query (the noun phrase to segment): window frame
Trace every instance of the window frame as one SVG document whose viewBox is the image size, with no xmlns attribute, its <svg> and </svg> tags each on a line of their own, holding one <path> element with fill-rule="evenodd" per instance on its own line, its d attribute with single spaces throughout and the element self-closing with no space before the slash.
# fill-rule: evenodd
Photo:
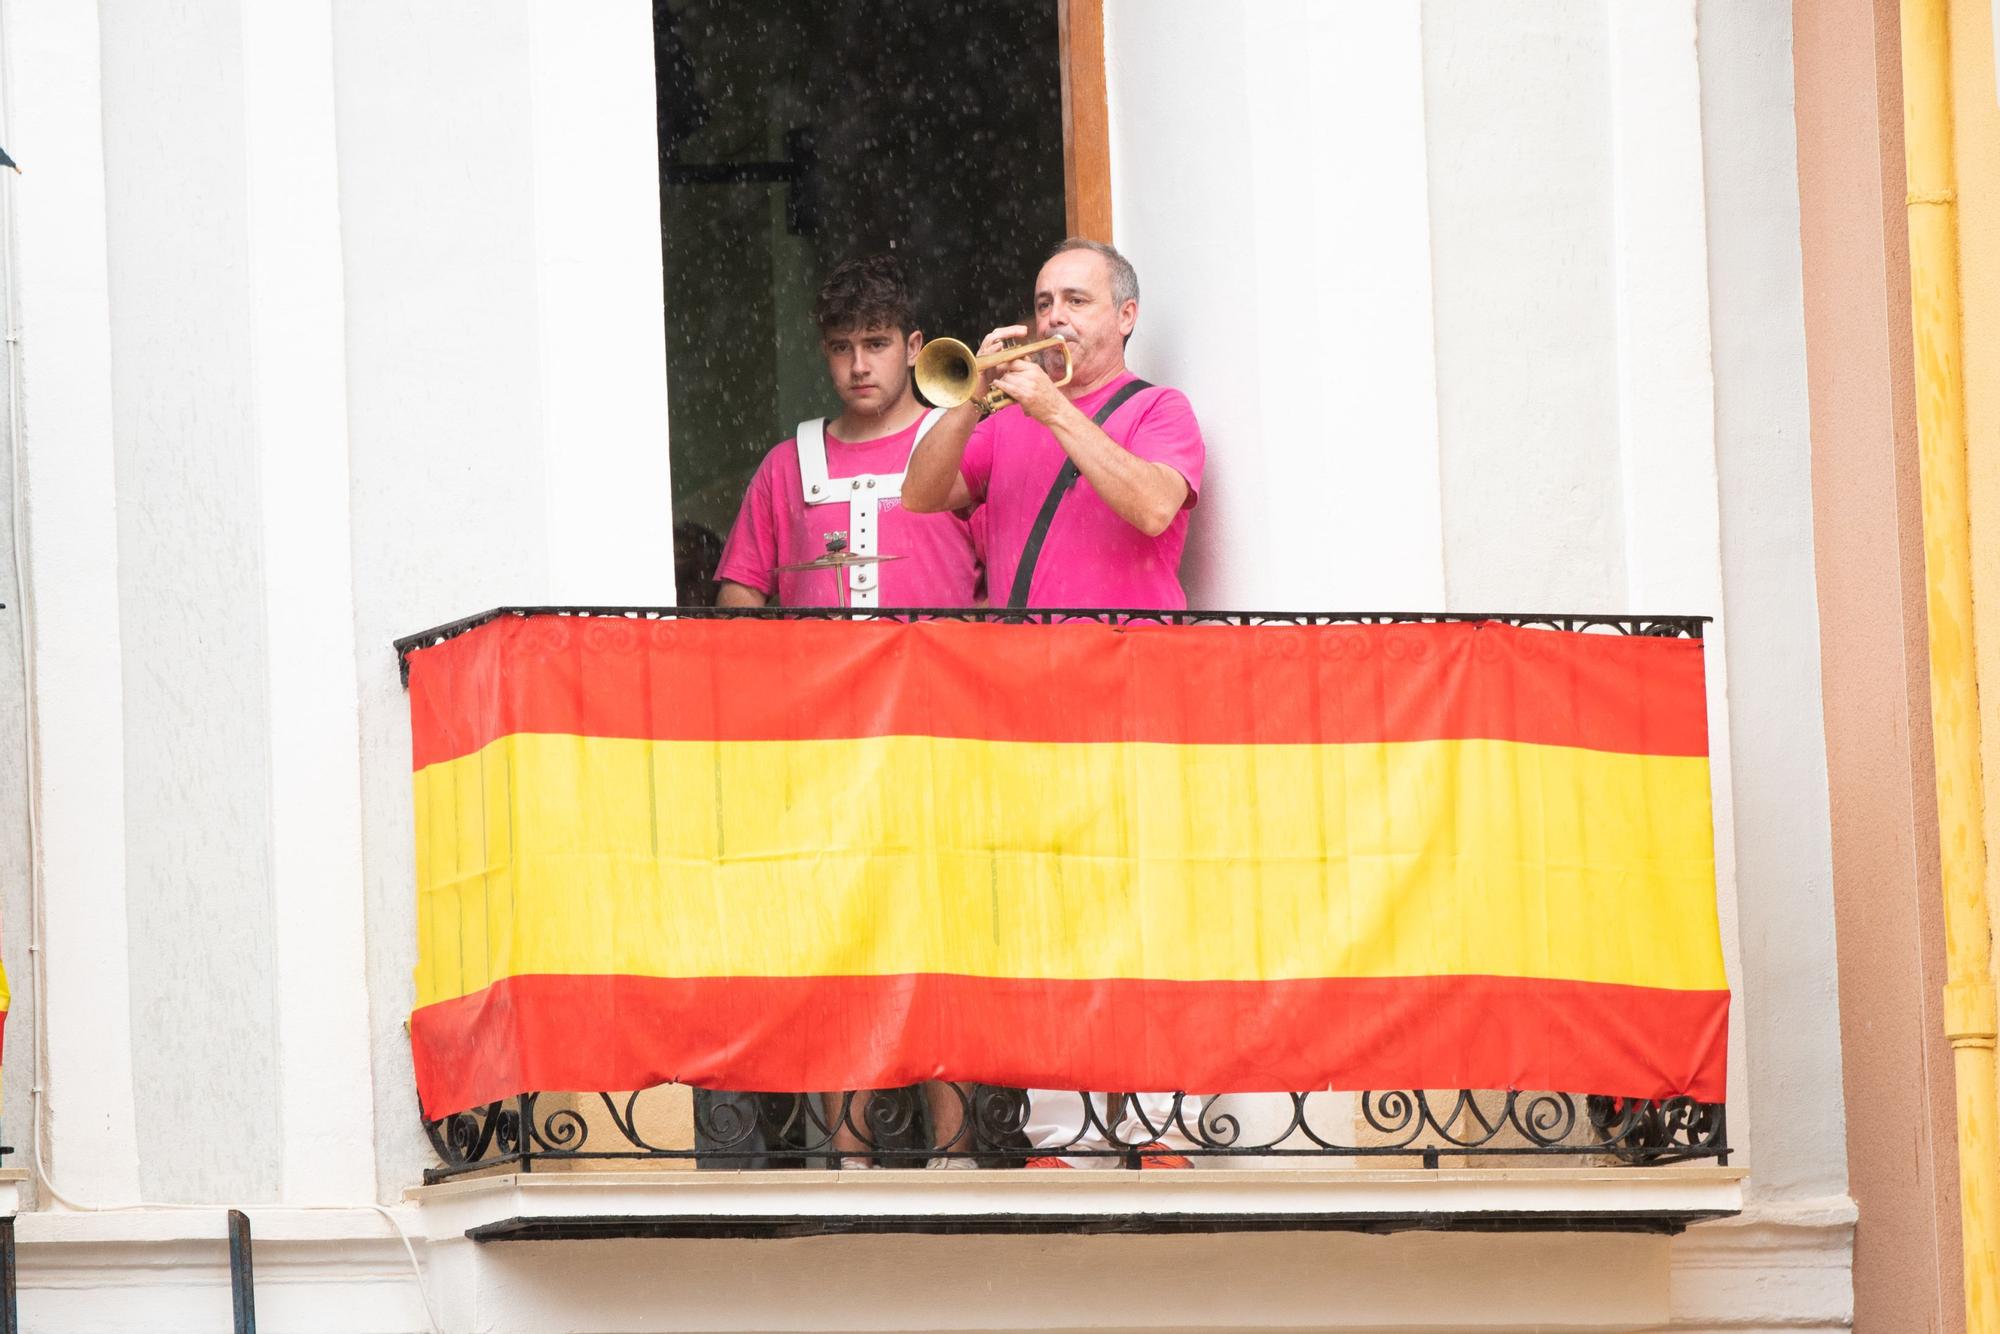
<svg viewBox="0 0 2000 1334">
<path fill-rule="evenodd" d="M 1113 241 L 1103 0 L 1058 0 L 1059 62 L 1061 74 L 1065 209 L 1068 234 L 1109 243 Z"/>
</svg>

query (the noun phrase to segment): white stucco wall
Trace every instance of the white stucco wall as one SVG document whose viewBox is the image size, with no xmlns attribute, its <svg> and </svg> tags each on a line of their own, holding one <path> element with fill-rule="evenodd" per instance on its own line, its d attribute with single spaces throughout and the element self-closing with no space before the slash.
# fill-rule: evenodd
<svg viewBox="0 0 2000 1334">
<path fill-rule="evenodd" d="M 1469 609 L 1591 610 L 1627 606 L 1615 340 L 1617 274 L 1612 263 L 1614 186 L 1609 8 L 1598 0 L 1493 4 L 1478 0 L 1428 0 L 1423 7 L 1429 199 L 1437 293 L 1437 349 L 1446 557 L 1451 605 Z"/>
<path fill-rule="evenodd" d="M 1105 6 L 1116 238 L 1140 272 L 1143 302 L 1129 357 L 1139 373 L 1190 392 L 1210 453 L 1183 574 L 1194 606 L 1241 608 L 1437 607 L 1445 602 L 1432 318 L 1432 277 L 1424 189 L 1422 49 L 1416 6 L 1336 6 L 1289 0 L 1232 8 L 1192 3 L 1110 3 Z M 1331 128 L 1366 123 L 1366 135 Z"/>
</svg>

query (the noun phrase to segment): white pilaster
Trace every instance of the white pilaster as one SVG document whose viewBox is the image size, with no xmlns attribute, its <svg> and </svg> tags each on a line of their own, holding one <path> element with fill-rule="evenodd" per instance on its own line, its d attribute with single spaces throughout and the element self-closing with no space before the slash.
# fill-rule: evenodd
<svg viewBox="0 0 2000 1334">
<path fill-rule="evenodd" d="M 1645 611 L 1720 611 L 1721 580 L 1700 97 L 1693 0 L 1621 0 L 1610 4 L 1612 243 L 1618 352 L 1618 423 L 1624 474 L 1623 503 L 1629 607 Z"/>
<path fill-rule="evenodd" d="M 23 352 L 22 412 L 25 432 L 26 582 L 32 602 L 34 698 L 40 737 L 33 770 L 47 917 L 40 942 L 49 982 L 44 1021 L 50 1062 L 37 1078 L 45 1093 L 51 1169 L 60 1191 L 83 1203 L 129 1203 L 139 1194 L 133 1087 L 125 864 L 122 683 L 99 33 L 95 7 L 61 0 L 16 0 L 4 12 L 11 142 L 5 147 L 30 170 L 9 184 L 15 199 L 15 273 Z"/>
<path fill-rule="evenodd" d="M 1726 622 L 1715 671 L 1727 670 L 1728 709 L 1712 703 L 1716 754 L 1726 745 L 1733 771 L 1718 807 L 1719 852 L 1726 850 L 1725 943 L 1741 943 L 1741 972 L 1750 985 L 1732 1035 L 1731 1139 L 1750 1146 L 1755 1188 L 1765 1198 L 1837 1197 L 1847 1190 L 1832 868 L 1815 563 L 1795 114 L 1790 57 L 1792 8 L 1700 0 L 1694 14 L 1676 14 L 1675 52 L 1699 45 L 1699 63 L 1677 59 L 1684 96 L 1698 97 L 1707 135 L 1696 160 L 1695 125 L 1674 160 L 1677 177 L 1702 170 L 1706 267 L 1688 272 L 1689 284 L 1707 278 L 1714 457 L 1720 526 L 1720 603 Z M 1659 45 L 1659 35 L 1641 31 L 1632 42 Z M 1649 146 L 1636 161 L 1656 166 Z"/>
<path fill-rule="evenodd" d="M 1611 105 L 1612 260 L 1616 316 L 1619 442 L 1622 462 L 1627 610 L 1714 615 L 1705 643 L 1716 871 L 1724 955 L 1736 1000 L 1731 1012 L 1728 1099 L 1732 1163 L 1751 1162 L 1747 1029 L 1738 914 L 1726 627 L 1720 620 L 1723 602 L 1700 99 L 1694 0 L 1617 0 L 1607 4 Z"/>
<path fill-rule="evenodd" d="M 374 1150 L 364 932 L 359 723 L 351 546 L 344 331 L 330 0 L 300 0 L 284 6 L 245 5 L 241 10 L 251 317 L 255 334 L 251 397 L 261 477 L 270 709 L 271 835 L 277 990 L 279 1108 L 282 1130 L 281 1199 L 299 1203 L 366 1201 L 374 1198 Z"/>
<path fill-rule="evenodd" d="M 1626 596 L 1616 404 L 1615 293 L 1610 261 L 1612 172 L 1606 0 L 1422 0 L 1428 186 L 1438 389 L 1436 398 L 1448 584 L 1453 608 L 1470 611 L 1573 611 L 1617 606 Z M 1364 196 L 1379 186 L 1361 179 L 1350 186 Z"/>
<path fill-rule="evenodd" d="M 651 6 L 635 3 L 589 5 L 533 0 L 530 6 L 532 140 L 522 169 L 532 171 L 550 599 L 559 603 L 660 605 L 674 601 L 658 162 Z"/>
<path fill-rule="evenodd" d="M 1278 331 L 1249 341 L 1263 365 L 1262 438 L 1242 445 L 1264 451 L 1271 470 L 1261 497 L 1278 545 L 1265 556 L 1280 606 L 1313 609 L 1425 609 L 1445 606 L 1421 9 L 1416 3 L 1373 5 L 1246 6 L 1246 81 L 1255 123 L 1276 132 L 1254 134 L 1246 145 L 1257 173 L 1254 206 L 1236 212 L 1255 227 L 1259 327 Z M 1203 331 L 1227 336 L 1228 323 Z M 1365 134 L 1336 130 L 1366 125 Z"/>
<path fill-rule="evenodd" d="M 1182 576 L 1195 606 L 1318 609 L 1442 606 L 1444 585 L 1420 7 L 1324 5 L 1295 0 L 1240 7 L 1113 0 L 1106 17 L 1116 239 L 1140 271 L 1142 317 L 1131 348 L 1135 370 L 1188 392 L 1210 448 L 1206 482 Z"/>
</svg>

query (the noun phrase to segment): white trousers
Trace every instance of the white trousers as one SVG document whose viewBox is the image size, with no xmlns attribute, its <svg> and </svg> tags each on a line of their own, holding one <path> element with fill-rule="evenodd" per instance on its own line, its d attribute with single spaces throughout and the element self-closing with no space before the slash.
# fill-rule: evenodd
<svg viewBox="0 0 2000 1334">
<path fill-rule="evenodd" d="M 1054 1154 L 1066 1149 L 1103 1150 L 1114 1148 L 1100 1128 L 1108 1123 L 1108 1097 L 1102 1093 L 1088 1094 L 1096 1119 L 1087 1119 L 1082 1092 L 1028 1089 L 1028 1112 L 1023 1131 L 1031 1146 Z M 1166 1093 L 1127 1094 L 1124 1103 L 1124 1114 L 1114 1129 L 1120 1145 L 1134 1148 L 1154 1141 L 1181 1152 L 1201 1146 L 1188 1132 L 1199 1129 L 1205 1098 L 1190 1094 L 1181 1099 L 1179 1117 L 1175 1116 L 1173 1095 Z M 1116 1156 L 1064 1156 L 1063 1161 L 1076 1168 L 1119 1168 L 1125 1164 Z"/>
</svg>

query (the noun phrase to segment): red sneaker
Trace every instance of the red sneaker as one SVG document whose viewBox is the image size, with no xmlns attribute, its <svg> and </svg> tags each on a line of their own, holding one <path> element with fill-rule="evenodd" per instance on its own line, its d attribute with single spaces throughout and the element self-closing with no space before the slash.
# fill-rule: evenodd
<svg viewBox="0 0 2000 1334">
<path fill-rule="evenodd" d="M 1055 1169 L 1074 1170 L 1073 1166 L 1059 1157 L 1051 1156 L 1029 1158 L 1025 1165 L 1029 1169 Z"/>
<path fill-rule="evenodd" d="M 1139 1147 L 1141 1170 L 1160 1169 L 1191 1169 L 1191 1161 L 1186 1156 L 1169 1151 L 1164 1144 L 1156 1142 Z"/>
</svg>

